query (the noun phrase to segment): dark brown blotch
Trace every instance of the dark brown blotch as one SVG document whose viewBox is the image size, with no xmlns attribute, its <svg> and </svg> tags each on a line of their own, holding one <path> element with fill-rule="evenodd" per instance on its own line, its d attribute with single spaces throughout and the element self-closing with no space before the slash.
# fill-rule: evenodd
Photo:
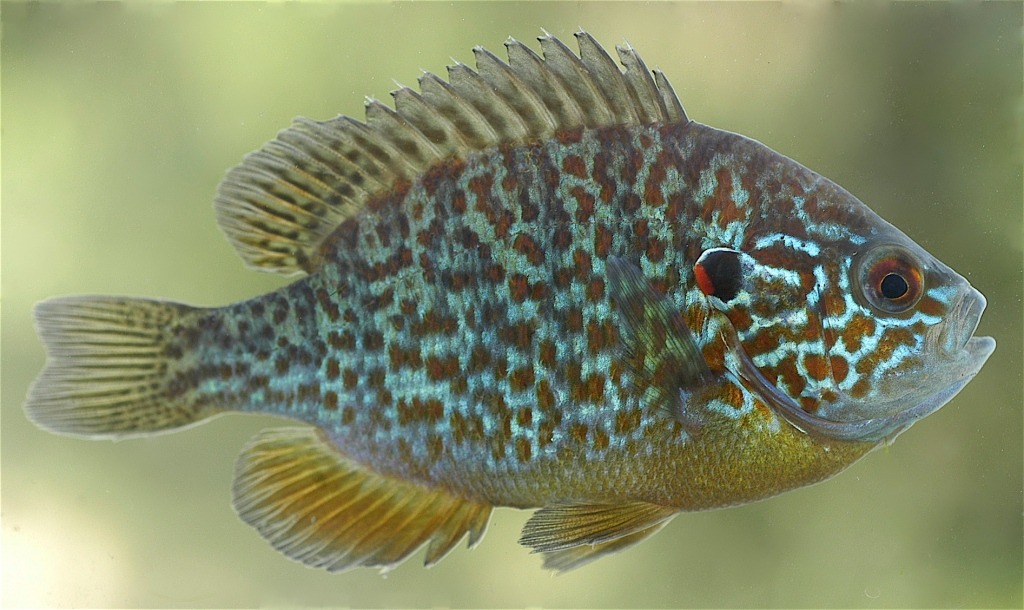
<svg viewBox="0 0 1024 610">
<path fill-rule="evenodd" d="M 352 368 L 346 368 L 342 373 L 342 380 L 344 389 L 351 390 L 357 386 L 358 382 L 358 374 Z"/>
<path fill-rule="evenodd" d="M 530 296 L 530 287 L 527 278 L 524 274 L 516 273 L 509 278 L 508 283 L 510 298 L 513 302 L 520 303 L 524 302 Z"/>
<path fill-rule="evenodd" d="M 512 244 L 514 249 L 525 257 L 531 265 L 538 266 L 542 264 L 544 260 L 544 254 L 537 242 L 527 235 L 521 233 L 515 237 Z"/>
<path fill-rule="evenodd" d="M 639 409 L 632 409 L 628 411 L 618 411 L 614 431 L 617 436 L 627 435 L 635 430 L 639 427 L 641 419 L 641 413 Z"/>
<path fill-rule="evenodd" d="M 530 348 L 535 330 L 534 324 L 528 320 L 523 322 L 513 323 L 500 329 L 499 334 L 502 342 L 521 351 L 526 351 Z"/>
<path fill-rule="evenodd" d="M 519 392 L 527 390 L 534 384 L 535 378 L 535 373 L 531 364 L 514 370 L 509 374 L 509 386 L 512 391 Z"/>
<path fill-rule="evenodd" d="M 550 413 L 554 411 L 555 405 L 555 397 L 553 392 L 547 379 L 541 379 L 536 385 L 536 400 L 538 408 L 545 413 Z"/>
<path fill-rule="evenodd" d="M 459 371 L 459 362 L 457 356 L 451 355 L 441 357 L 434 355 L 430 355 L 426 360 L 426 366 L 428 378 L 433 381 L 440 381 L 454 378 Z"/>
<path fill-rule="evenodd" d="M 569 155 L 564 158 L 562 165 L 562 171 L 567 174 L 581 178 L 585 178 L 587 175 L 586 165 L 582 157 L 575 155 Z"/>
<path fill-rule="evenodd" d="M 611 322 L 606 321 L 592 321 L 587 324 L 587 328 L 588 350 L 590 354 L 595 355 L 604 350 L 613 346 L 617 338 L 615 329 Z"/>
<path fill-rule="evenodd" d="M 522 435 L 516 437 L 515 443 L 517 459 L 521 462 L 530 462 L 532 455 L 531 443 Z"/>
<path fill-rule="evenodd" d="M 604 260 L 609 255 L 613 239 L 612 231 L 604 224 L 598 224 L 595 228 L 594 249 L 595 255 Z"/>
<path fill-rule="evenodd" d="M 339 362 L 335 357 L 327 358 L 325 370 L 326 379 L 329 381 L 335 381 L 340 375 L 340 367 Z"/>
<path fill-rule="evenodd" d="M 556 367 L 557 349 L 555 344 L 553 341 L 546 339 L 541 343 L 538 355 L 540 363 L 549 369 L 553 369 Z"/>
<path fill-rule="evenodd" d="M 575 214 L 576 221 L 580 223 L 586 223 L 590 221 L 594 213 L 596 200 L 594 196 L 588 192 L 582 187 L 575 187 L 570 190 L 571 196 L 575 199 L 577 206 Z"/>
</svg>

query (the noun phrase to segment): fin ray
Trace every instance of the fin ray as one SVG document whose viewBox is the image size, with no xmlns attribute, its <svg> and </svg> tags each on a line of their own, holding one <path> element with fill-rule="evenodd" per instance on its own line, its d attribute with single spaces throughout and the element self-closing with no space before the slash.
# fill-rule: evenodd
<svg viewBox="0 0 1024 610">
<path fill-rule="evenodd" d="M 624 349 L 624 361 L 633 374 L 634 382 L 650 403 L 671 413 L 693 433 L 700 429 L 699 415 L 686 411 L 681 391 L 691 392 L 713 381 L 714 377 L 693 335 L 680 314 L 667 299 L 655 293 L 639 268 L 622 258 L 609 256 L 606 265 L 609 277 L 610 295 L 616 306 L 621 323 L 621 337 Z"/>
<path fill-rule="evenodd" d="M 173 335 L 190 324 L 199 309 L 176 303 L 118 297 L 80 296 L 50 299 L 35 306 L 35 323 L 48 355 L 45 367 L 30 389 L 25 405 L 27 417 L 40 427 L 56 433 L 93 438 L 119 438 L 164 432 L 191 425 L 215 414 L 218 410 L 207 405 L 189 402 L 183 388 L 172 389 L 173 358 L 167 351 Z"/>
<path fill-rule="evenodd" d="M 646 528 L 675 514 L 678 510 L 650 503 L 637 501 L 613 504 L 563 504 L 544 507 L 534 513 L 525 525 L 519 542 L 537 552 L 550 552 L 581 545 L 590 545 L 610 541 Z"/>
<path fill-rule="evenodd" d="M 636 501 L 613 504 L 563 504 L 544 507 L 535 512 L 524 526 L 519 543 L 531 548 L 533 552 L 545 554 L 545 567 L 560 571 L 573 569 L 609 553 L 613 553 L 633 545 L 655 533 L 677 513 L 678 509 L 645 502 Z"/>
<path fill-rule="evenodd" d="M 335 572 L 362 566 L 391 569 L 426 543 L 426 565 L 436 562 L 468 534 L 470 543 L 478 541 L 491 512 L 490 506 L 375 473 L 343 456 L 318 429 L 311 428 L 269 429 L 256 436 L 244 449 L 238 461 L 233 489 L 234 506 L 240 517 L 252 526 L 277 549 L 296 561 Z"/>
<path fill-rule="evenodd" d="M 584 126 L 593 127 L 618 123 L 619 120 L 596 79 L 589 78 L 590 70 L 562 41 L 551 36 L 539 37 L 544 55 L 544 64 L 560 78 L 560 83 L 565 93 L 576 101 Z"/>
<path fill-rule="evenodd" d="M 542 567 L 559 572 L 564 572 L 576 569 L 600 558 L 614 554 L 631 547 L 645 540 L 658 532 L 671 521 L 671 517 L 649 527 L 615 539 L 592 545 L 581 545 L 543 553 L 544 561 Z"/>
</svg>

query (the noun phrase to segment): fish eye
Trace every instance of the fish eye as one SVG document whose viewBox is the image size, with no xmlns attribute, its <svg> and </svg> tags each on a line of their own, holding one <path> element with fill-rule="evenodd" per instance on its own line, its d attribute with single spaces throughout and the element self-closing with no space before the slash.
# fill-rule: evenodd
<svg viewBox="0 0 1024 610">
<path fill-rule="evenodd" d="M 883 246 L 867 252 L 860 265 L 860 292 L 872 307 L 887 313 L 901 313 L 907 311 L 917 303 L 923 292 L 923 273 L 921 263 L 909 252 L 896 246 Z"/>
</svg>

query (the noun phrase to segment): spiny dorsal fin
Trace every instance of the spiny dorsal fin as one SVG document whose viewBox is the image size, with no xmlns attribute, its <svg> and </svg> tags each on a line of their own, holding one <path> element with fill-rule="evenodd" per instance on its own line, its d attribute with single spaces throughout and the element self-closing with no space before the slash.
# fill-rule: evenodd
<svg viewBox="0 0 1024 610">
<path fill-rule="evenodd" d="M 564 129 L 689 121 L 678 99 L 662 72 L 649 70 L 630 46 L 616 47 L 624 72 L 588 32 L 575 34 L 580 48 L 579 57 L 549 33 L 539 38 L 544 58 L 511 37 L 507 42 L 508 64 L 479 46 L 475 50 L 477 71 L 459 62 L 449 68 L 449 81 L 427 72 L 419 79 L 420 93 L 405 86 L 394 92 L 395 110 L 373 99 L 366 103 L 366 123 L 344 116 L 321 122 L 300 118 L 228 173 L 218 188 L 215 204 L 219 225 L 247 265 L 258 269 L 288 274 L 315 270 L 321 243 L 347 218 L 359 212 L 370 198 L 388 190 L 401 180 L 410 180 L 439 160 L 506 143 L 540 139 Z"/>
</svg>

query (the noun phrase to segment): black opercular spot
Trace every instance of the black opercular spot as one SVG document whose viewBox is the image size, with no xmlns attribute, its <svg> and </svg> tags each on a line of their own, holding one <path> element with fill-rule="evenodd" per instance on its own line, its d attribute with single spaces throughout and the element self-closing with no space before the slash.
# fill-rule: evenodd
<svg viewBox="0 0 1024 610">
<path fill-rule="evenodd" d="M 738 251 L 722 248 L 716 248 L 705 251 L 698 260 L 695 266 L 695 275 L 699 288 L 706 294 L 716 297 L 727 303 L 736 296 L 742 286 L 741 269 Z"/>
</svg>

